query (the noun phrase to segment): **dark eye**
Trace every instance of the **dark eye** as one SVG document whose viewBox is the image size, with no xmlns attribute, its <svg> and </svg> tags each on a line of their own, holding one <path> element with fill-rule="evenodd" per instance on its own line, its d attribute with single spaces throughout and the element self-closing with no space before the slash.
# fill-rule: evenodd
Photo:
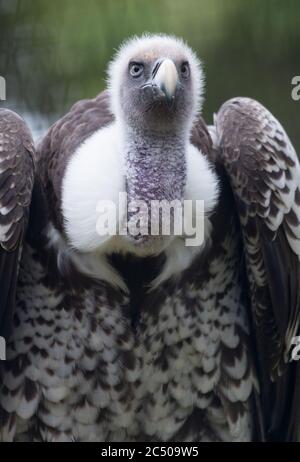
<svg viewBox="0 0 300 462">
<path fill-rule="evenodd" d="M 142 63 L 138 63 L 134 62 L 135 63 L 131 63 L 129 67 L 130 75 L 135 78 L 140 76 L 143 72 L 144 67 Z"/>
<path fill-rule="evenodd" d="M 190 74 L 190 70 L 188 62 L 184 62 L 183 64 L 182 62 L 181 69 L 181 73 L 182 77 L 187 78 L 188 78 Z"/>
</svg>

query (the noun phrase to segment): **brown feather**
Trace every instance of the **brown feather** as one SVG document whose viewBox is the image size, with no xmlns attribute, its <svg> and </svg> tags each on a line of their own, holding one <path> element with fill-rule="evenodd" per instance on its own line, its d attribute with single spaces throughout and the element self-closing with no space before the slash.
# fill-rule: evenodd
<svg viewBox="0 0 300 462">
<path fill-rule="evenodd" d="M 1 234 L 0 243 L 0 335 L 7 335 L 10 328 L 15 306 L 16 287 L 19 261 L 23 239 L 27 226 L 34 176 L 34 161 L 35 153 L 33 141 L 28 129 L 23 119 L 13 112 L 6 109 L 0 109 L 0 231 L 2 226 L 5 232 Z"/>
<path fill-rule="evenodd" d="M 300 245 L 298 228 L 300 219 L 299 190 L 300 166 L 295 152 L 284 130 L 272 115 L 261 104 L 246 98 L 236 98 L 224 104 L 216 116 L 216 130 L 219 148 L 219 162 L 223 164 L 230 181 L 238 207 L 244 240 L 251 301 L 251 311 L 257 346 L 262 393 L 261 403 L 266 429 L 271 439 L 291 439 L 299 431 L 300 425 L 299 413 L 292 411 L 295 406 L 299 407 L 299 399 L 300 391 L 296 391 L 295 372 L 298 367 L 295 363 L 289 363 L 290 346 L 291 338 L 299 332 L 300 309 L 299 283 L 300 279 Z"/>
</svg>

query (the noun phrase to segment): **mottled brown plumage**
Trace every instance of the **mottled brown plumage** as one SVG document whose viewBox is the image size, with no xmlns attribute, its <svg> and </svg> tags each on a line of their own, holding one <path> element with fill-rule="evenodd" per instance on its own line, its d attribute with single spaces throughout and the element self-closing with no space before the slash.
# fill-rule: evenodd
<svg viewBox="0 0 300 462">
<path fill-rule="evenodd" d="M 7 334 L 15 304 L 16 288 L 19 260 L 23 239 L 27 224 L 34 177 L 34 155 L 35 151 L 31 135 L 25 123 L 18 115 L 7 109 L 0 109 L 0 275 L 0 335 Z"/>
<path fill-rule="evenodd" d="M 243 235 L 254 329 L 257 340 L 257 356 L 262 385 L 263 406 L 266 421 L 267 431 L 279 438 L 287 438 L 296 437 L 295 429 L 299 427 L 298 402 L 295 377 L 299 374 L 299 366 L 294 363 L 290 364 L 292 339 L 299 331 L 300 301 L 299 293 L 300 273 L 299 259 L 300 255 L 300 206 L 298 197 L 300 193 L 300 179 L 299 164 L 295 151 L 283 129 L 275 118 L 258 103 L 247 98 L 237 98 L 225 103 L 220 110 L 215 121 L 220 160 L 225 168 L 233 189 Z"/>
</svg>

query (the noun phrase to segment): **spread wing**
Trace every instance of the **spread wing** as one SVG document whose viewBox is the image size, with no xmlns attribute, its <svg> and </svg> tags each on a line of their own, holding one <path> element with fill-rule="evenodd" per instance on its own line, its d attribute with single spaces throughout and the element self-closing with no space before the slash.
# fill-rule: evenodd
<svg viewBox="0 0 300 462">
<path fill-rule="evenodd" d="M 29 131 L 24 121 L 15 113 L 6 109 L 0 109 L 0 336 L 6 336 L 9 330 L 12 317 L 14 310 L 19 261 L 22 248 L 22 243 L 27 225 L 34 178 L 34 144 Z"/>
<path fill-rule="evenodd" d="M 299 333 L 300 308 L 300 168 L 296 153 L 285 131 L 273 115 L 257 102 L 247 98 L 236 98 L 225 103 L 215 117 L 214 140 L 217 146 L 217 161 L 223 165 L 232 187 L 242 230 L 252 312 L 253 328 L 255 334 L 259 375 L 261 380 L 262 396 L 261 407 L 267 433 L 270 438 L 283 439 L 300 439 L 300 365 L 290 361 L 293 337 Z"/>
</svg>

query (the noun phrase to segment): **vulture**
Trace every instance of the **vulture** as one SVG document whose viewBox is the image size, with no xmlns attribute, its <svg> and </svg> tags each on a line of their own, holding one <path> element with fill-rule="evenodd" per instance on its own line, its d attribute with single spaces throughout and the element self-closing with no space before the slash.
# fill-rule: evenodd
<svg viewBox="0 0 300 462">
<path fill-rule="evenodd" d="M 132 38 L 122 45 L 109 66 L 107 89 L 94 98 L 77 102 L 66 115 L 52 125 L 36 147 L 23 119 L 11 110 L 0 109 L 0 334 L 6 340 L 6 360 L 0 362 L 0 441 L 190 442 L 217 441 L 295 441 L 300 439 L 300 383 L 299 364 L 292 358 L 291 349 L 299 330 L 300 304 L 300 168 L 296 153 L 285 131 L 273 115 L 258 102 L 247 97 L 236 97 L 224 103 L 214 117 L 214 124 L 208 127 L 200 116 L 204 89 L 202 65 L 191 48 L 176 37 L 160 34 Z M 147 233 L 140 219 L 135 232 L 99 232 L 100 203 L 107 201 L 118 206 L 125 194 L 128 202 L 116 216 L 117 224 L 132 219 L 140 203 L 151 205 L 152 201 L 181 204 L 188 201 L 205 203 L 202 211 L 194 207 L 189 217 L 193 220 L 201 217 L 204 231 L 201 243 L 188 246 L 186 233 Z M 174 225 L 175 210 L 170 215 Z"/>
</svg>

